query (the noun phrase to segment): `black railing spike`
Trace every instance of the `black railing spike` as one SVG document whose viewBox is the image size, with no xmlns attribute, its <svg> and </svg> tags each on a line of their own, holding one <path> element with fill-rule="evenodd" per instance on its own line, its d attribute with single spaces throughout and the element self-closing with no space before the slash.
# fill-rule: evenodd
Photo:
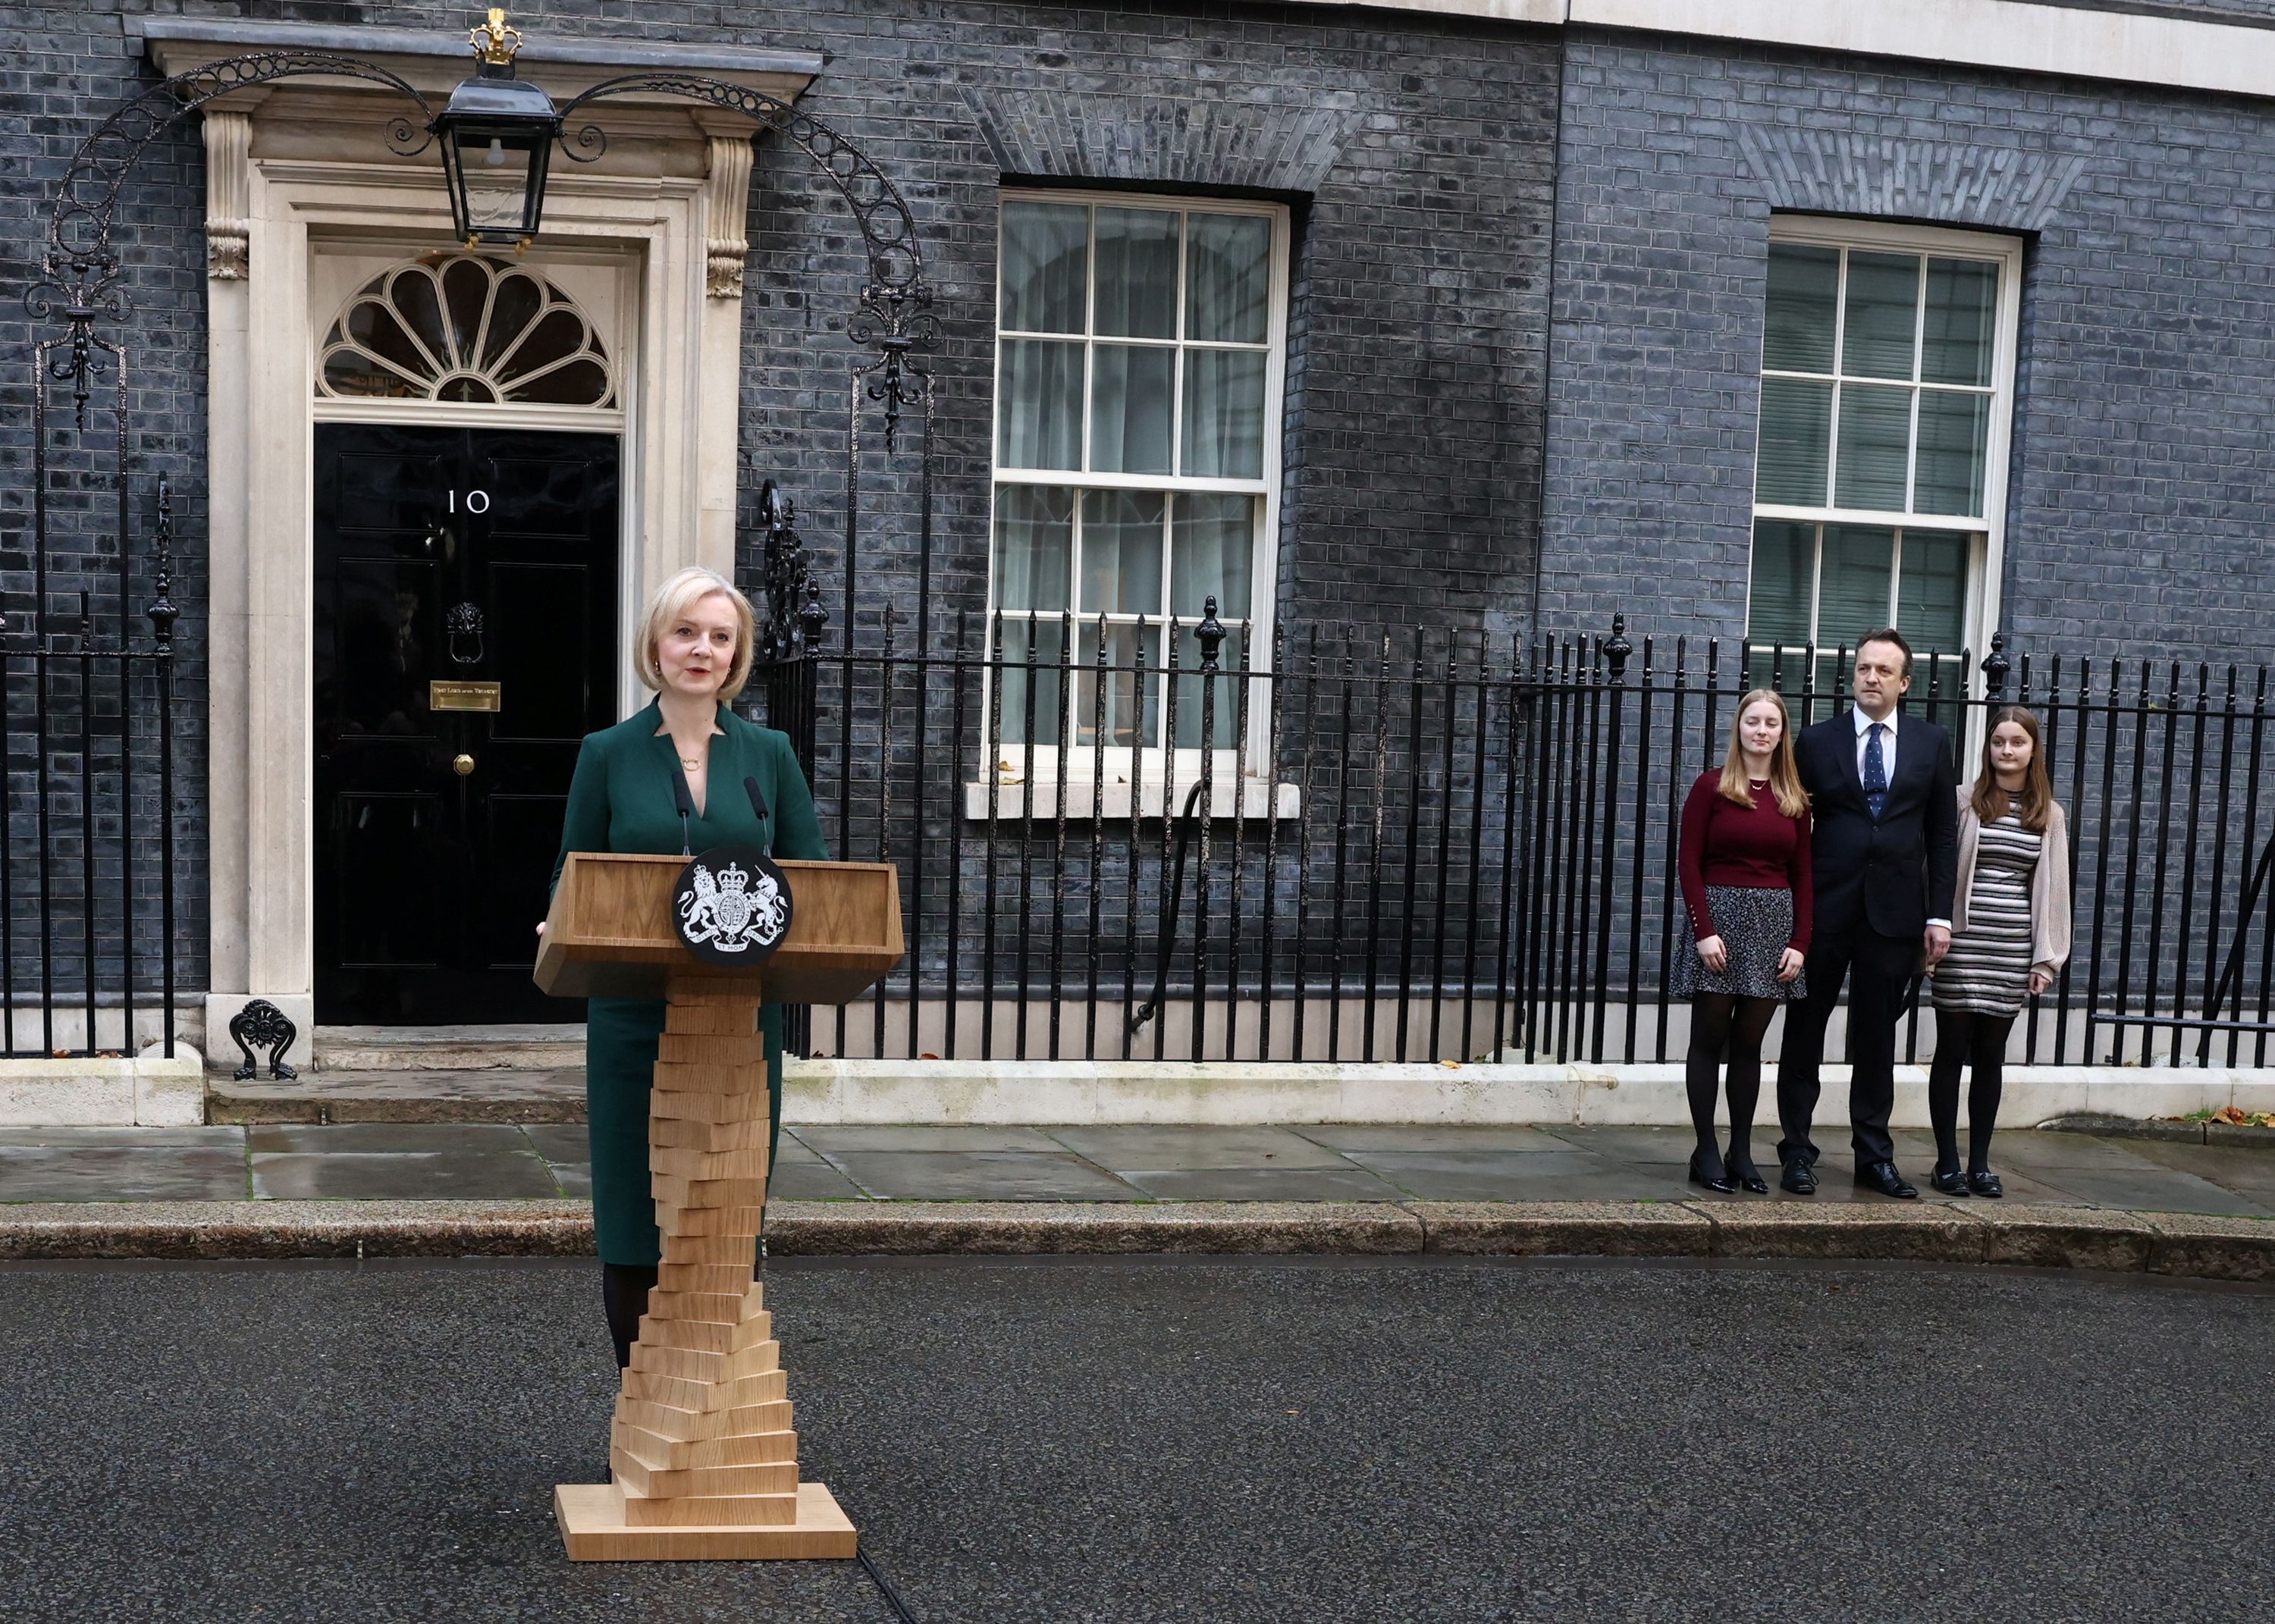
<svg viewBox="0 0 2275 1624">
<path fill-rule="evenodd" d="M 1625 669 L 1634 652 L 1633 646 L 1625 635 L 1626 619 L 1623 614 L 1614 614 L 1610 638 L 1600 646 L 1601 654 L 1608 664 L 1610 679 L 1615 683 L 1623 680 Z"/>
<path fill-rule="evenodd" d="M 1980 668 L 1984 676 L 1986 697 L 1994 700 L 2001 699 L 2013 666 L 2005 651 L 2006 637 L 2003 631 L 1994 631 L 1990 639 L 1990 651 L 1980 663 Z"/>
</svg>

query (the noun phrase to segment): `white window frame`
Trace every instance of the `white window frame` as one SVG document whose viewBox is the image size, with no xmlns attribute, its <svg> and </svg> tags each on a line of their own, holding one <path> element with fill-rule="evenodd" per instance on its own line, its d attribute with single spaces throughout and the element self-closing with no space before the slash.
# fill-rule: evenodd
<svg viewBox="0 0 2275 1624">
<path fill-rule="evenodd" d="M 997 221 L 998 272 L 990 320 L 1000 321 L 1003 205 L 1038 202 L 1262 217 L 1272 223 L 1260 480 L 1001 467 L 995 462 L 1000 444 L 1001 344 L 1027 337 L 1063 342 L 1074 335 L 995 328 L 996 355 L 991 389 L 987 622 L 992 629 L 997 608 L 994 560 L 996 492 L 1007 483 L 1069 487 L 1076 493 L 1077 538 L 1069 580 L 1080 583 L 1079 511 L 1084 489 L 1245 494 L 1261 498 L 1251 563 L 1251 601 L 1246 621 L 1251 671 L 1261 670 L 1271 648 L 1277 593 L 1290 264 L 1290 212 L 1284 205 L 1255 200 L 1074 188 L 1005 188 L 1000 194 Z M 1061 753 L 1065 755 L 1067 817 L 1128 817 L 1137 797 L 1139 816 L 1160 817 L 1168 783 L 1180 809 L 1203 770 L 1204 746 L 1175 747 L 1166 741 L 1152 746 L 1009 744 L 965 786 L 967 817 L 988 817 L 989 768 L 994 776 L 995 817 L 1056 816 Z M 1296 787 L 1269 782 L 1269 682 L 1261 676 L 1250 676 L 1247 779 L 1233 794 L 1240 752 L 1235 745 L 1211 751 L 1213 817 L 1296 816 Z M 1174 349 L 1255 348 L 1184 338 L 1185 302 L 1181 257 L 1177 337 L 1151 340 L 1092 333 L 1095 310 L 1085 310 L 1080 456 L 1090 461 L 1092 375 L 1097 344 L 1101 342 Z M 1083 650 L 1095 648 L 1099 615 L 1076 612 L 1070 664 L 1077 678 L 1084 669 Z M 1183 455 L 1183 383 L 1172 390 L 1170 442 L 1174 457 Z M 1190 678 L 1198 661 L 1188 618 L 1181 629 L 1180 677 Z M 1149 680 L 1166 729 L 1166 671 L 1151 652 Z M 1173 583 L 1166 550 L 1161 574 L 1161 614 L 1147 616 L 1152 627 L 1165 622 Z M 1216 689 L 1219 706 L 1236 706 L 1243 678 L 1230 676 Z M 1096 284 L 1094 215 L 1085 299 L 1094 306 Z M 1236 638 L 1227 637 L 1222 671 L 1236 672 Z M 982 688 L 981 716 L 992 714 L 989 689 Z M 1059 623 L 1056 612 L 1038 611 L 1039 624 Z M 1028 809 L 1030 761 L 1034 804 Z M 1093 794 L 1102 766 L 1104 791 Z M 1226 617 L 1228 632 L 1243 623 Z"/>
<path fill-rule="evenodd" d="M 1771 217 L 1769 242 L 1874 252 L 1936 254 L 1997 263 L 1999 267 L 1983 512 L 1981 518 L 1762 502 L 1758 498 L 1760 425 L 1757 419 L 1755 499 L 1750 507 L 1747 590 L 1747 642 L 1752 643 L 1753 533 L 1763 519 L 1822 525 L 1848 524 L 1892 529 L 1897 533 L 1888 623 L 1892 624 L 1901 581 L 1901 541 L 1906 531 L 1931 531 L 1971 537 L 1961 625 L 1965 648 L 1979 654 L 1999 623 L 2007 483 L 2014 403 L 2023 243 L 2019 238 L 1991 232 L 1779 213 Z M 1838 495 L 1839 412 L 1836 399 L 1826 450 L 1828 502 Z M 1840 336 L 1846 319 L 1846 261 L 1835 306 L 1835 366 L 1840 364 Z M 1769 370 L 1757 352 L 1757 381 L 1771 376 L 1817 380 L 1825 375 Z M 1812 595 L 1821 585 L 1822 542 L 1813 560 Z M 1918 384 L 1915 383 L 1913 457 L 1916 462 Z M 1980 671 L 1964 673 L 1969 693 L 1982 681 Z M 1915 371 L 1918 368 L 1919 338 L 1915 336 Z"/>
</svg>

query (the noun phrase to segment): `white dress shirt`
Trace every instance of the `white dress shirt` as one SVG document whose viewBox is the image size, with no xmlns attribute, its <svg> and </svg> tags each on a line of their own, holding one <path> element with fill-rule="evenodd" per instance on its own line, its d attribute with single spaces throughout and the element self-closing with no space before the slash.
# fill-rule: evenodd
<svg viewBox="0 0 2275 1624">
<path fill-rule="evenodd" d="M 1884 730 L 1880 743 L 1886 779 L 1892 785 L 1896 773 L 1898 721 L 1900 713 L 1893 710 L 1880 723 Z M 1856 763 L 1861 785 L 1873 720 L 1859 708 L 1852 706 L 1851 715 L 1856 732 Z"/>
<path fill-rule="evenodd" d="M 1899 711 L 1893 710 L 1879 724 L 1883 729 L 1880 744 L 1885 778 L 1892 787 L 1896 774 Z M 1860 786 L 1863 782 L 1864 760 L 1870 744 L 1870 730 L 1875 721 L 1859 708 L 1852 706 L 1851 715 L 1856 733 L 1856 760 Z M 1926 923 L 1931 926 L 1951 927 L 1949 919 L 1930 918 Z"/>
</svg>

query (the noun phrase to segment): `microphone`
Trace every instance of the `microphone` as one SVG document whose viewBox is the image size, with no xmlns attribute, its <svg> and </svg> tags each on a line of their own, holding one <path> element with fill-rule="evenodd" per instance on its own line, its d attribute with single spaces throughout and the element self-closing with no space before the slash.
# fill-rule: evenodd
<svg viewBox="0 0 2275 1624">
<path fill-rule="evenodd" d="M 672 785 L 676 810 L 683 827 L 683 856 L 692 855 L 688 826 L 693 812 L 690 790 L 684 775 L 675 760 Z"/>
<path fill-rule="evenodd" d="M 773 834 L 768 806 L 761 793 L 755 776 L 746 776 L 743 782 L 755 816 L 763 824 L 767 825 L 767 836 L 765 849 L 770 855 Z"/>
</svg>

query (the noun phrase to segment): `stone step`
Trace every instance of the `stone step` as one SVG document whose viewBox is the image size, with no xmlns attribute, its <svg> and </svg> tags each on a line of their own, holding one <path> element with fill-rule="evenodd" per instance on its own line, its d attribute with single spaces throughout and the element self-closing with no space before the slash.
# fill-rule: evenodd
<svg viewBox="0 0 2275 1624">
<path fill-rule="evenodd" d="M 318 1071 L 389 1071 L 551 1070 L 582 1067 L 585 1057 L 585 1029 L 582 1024 L 500 1024 L 444 1026 L 317 1026 L 314 1035 L 312 1068 Z"/>
<path fill-rule="evenodd" d="M 586 1120 L 582 1065 L 549 1069 L 310 1070 L 291 1081 L 208 1079 L 207 1121 L 217 1124 L 389 1122 L 576 1123 Z"/>
</svg>

